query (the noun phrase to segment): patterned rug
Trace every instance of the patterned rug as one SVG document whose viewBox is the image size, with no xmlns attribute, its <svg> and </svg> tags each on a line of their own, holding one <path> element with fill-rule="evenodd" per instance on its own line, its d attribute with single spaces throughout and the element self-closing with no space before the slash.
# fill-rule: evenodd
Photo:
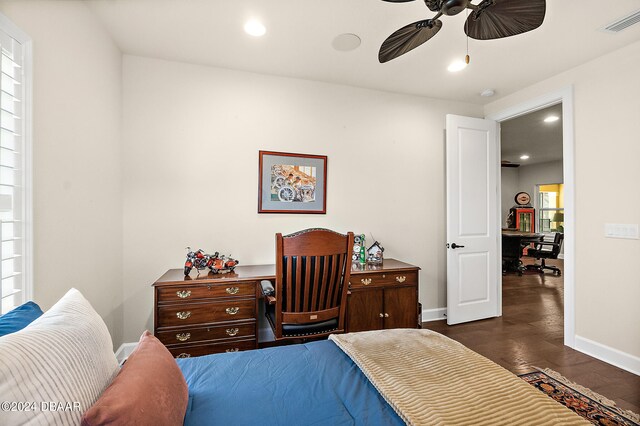
<svg viewBox="0 0 640 426">
<path fill-rule="evenodd" d="M 614 402 L 588 389 L 570 381 L 555 371 L 547 369 L 520 375 L 519 376 L 524 380 L 557 401 L 592 423 L 598 425 L 609 426 L 613 425 L 640 426 L 640 416 L 630 411 L 623 410 L 615 406 Z"/>
</svg>

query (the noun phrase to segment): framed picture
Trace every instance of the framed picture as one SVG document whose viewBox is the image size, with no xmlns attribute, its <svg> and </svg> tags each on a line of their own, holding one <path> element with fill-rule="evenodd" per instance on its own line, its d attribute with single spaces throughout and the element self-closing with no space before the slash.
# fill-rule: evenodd
<svg viewBox="0 0 640 426">
<path fill-rule="evenodd" d="M 326 194 L 327 156 L 288 153 L 265 151 L 259 151 L 258 213 L 293 213 L 326 214 Z"/>
</svg>

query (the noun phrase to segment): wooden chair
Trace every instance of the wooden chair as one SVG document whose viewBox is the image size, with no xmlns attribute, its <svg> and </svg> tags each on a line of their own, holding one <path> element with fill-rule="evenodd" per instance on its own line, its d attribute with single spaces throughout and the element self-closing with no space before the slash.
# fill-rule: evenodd
<svg viewBox="0 0 640 426">
<path fill-rule="evenodd" d="M 350 231 L 345 235 L 326 229 L 315 228 L 301 231 L 288 235 L 276 234 L 276 271 L 275 288 L 271 296 L 264 289 L 269 287 L 270 281 L 263 282 L 266 305 L 266 316 L 275 336 L 276 341 L 325 337 L 333 333 L 342 333 L 345 329 L 345 314 L 351 259 L 354 241 L 354 234 Z"/>
</svg>

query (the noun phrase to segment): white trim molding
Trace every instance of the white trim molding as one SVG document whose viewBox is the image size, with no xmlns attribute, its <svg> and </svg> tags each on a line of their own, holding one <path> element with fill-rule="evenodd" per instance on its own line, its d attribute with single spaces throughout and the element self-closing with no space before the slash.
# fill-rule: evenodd
<svg viewBox="0 0 640 426">
<path fill-rule="evenodd" d="M 132 342 L 130 343 L 125 343 L 121 344 L 117 351 L 115 352 L 116 360 L 121 367 L 131 353 L 137 348 L 138 342 Z"/>
<path fill-rule="evenodd" d="M 616 366 L 637 375 L 640 375 L 640 357 L 635 356 L 580 336 L 576 335 L 575 338 L 575 349 L 586 354 L 612 365 Z"/>
<path fill-rule="evenodd" d="M 565 224 L 564 251 L 564 344 L 575 349 L 575 235 L 576 223 L 575 200 L 575 150 L 574 127 L 574 91 L 573 86 L 569 85 L 555 92 L 552 92 L 488 116 L 486 118 L 500 122 L 542 109 L 562 102 L 563 138 L 563 172 L 564 194 Z M 496 210 L 500 215 L 501 209 L 500 202 Z"/>
<path fill-rule="evenodd" d="M 427 322 L 441 320 L 445 320 L 446 316 L 447 308 L 425 309 L 422 310 L 422 323 Z"/>
</svg>

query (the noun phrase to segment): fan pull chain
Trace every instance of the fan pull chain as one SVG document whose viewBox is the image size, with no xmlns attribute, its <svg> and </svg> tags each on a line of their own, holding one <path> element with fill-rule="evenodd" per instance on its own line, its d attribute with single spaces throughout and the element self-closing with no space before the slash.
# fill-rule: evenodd
<svg viewBox="0 0 640 426">
<path fill-rule="evenodd" d="M 469 37 L 470 36 L 466 35 L 466 50 L 465 63 L 468 65 L 470 62 L 469 49 Z M 466 16 L 468 20 L 469 13 L 469 10 L 467 7 L 466 12 Z"/>
</svg>

